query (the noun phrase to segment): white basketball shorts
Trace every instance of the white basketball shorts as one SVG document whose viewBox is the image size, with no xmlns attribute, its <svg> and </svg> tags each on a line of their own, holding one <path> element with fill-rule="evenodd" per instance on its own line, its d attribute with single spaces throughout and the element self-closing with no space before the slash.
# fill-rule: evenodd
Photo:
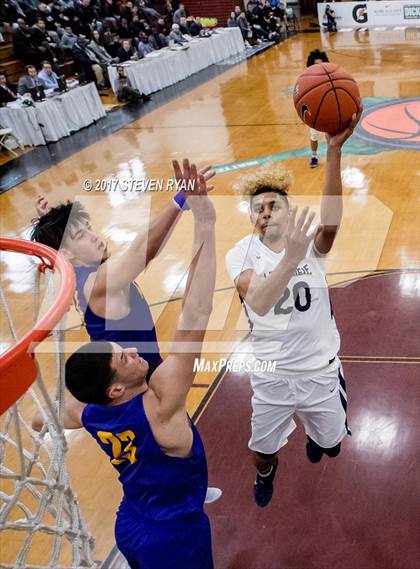
<svg viewBox="0 0 420 569">
<path fill-rule="evenodd" d="M 288 442 L 288 437 L 296 427 L 293 417 L 295 413 L 304 425 L 306 434 L 320 446 L 324 448 L 331 448 L 337 445 L 346 435 L 351 433 L 347 425 L 346 411 L 347 407 L 347 398 L 344 377 L 339 359 L 336 357 L 333 363 L 313 377 L 285 377 L 275 372 L 254 373 L 251 378 L 251 384 L 253 389 L 252 406 L 252 432 L 248 447 L 252 450 L 266 454 L 274 454 Z"/>
</svg>

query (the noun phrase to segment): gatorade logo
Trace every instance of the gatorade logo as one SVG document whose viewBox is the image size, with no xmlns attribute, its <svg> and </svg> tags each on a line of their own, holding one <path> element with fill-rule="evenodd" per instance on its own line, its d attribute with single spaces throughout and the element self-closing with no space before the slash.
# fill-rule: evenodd
<svg viewBox="0 0 420 569">
<path fill-rule="evenodd" d="M 404 7 L 403 5 L 404 13 L 404 19 L 420 19 L 420 5 L 405 5 Z"/>
<path fill-rule="evenodd" d="M 352 14 L 353 18 L 356 23 L 362 24 L 367 22 L 368 20 L 368 16 L 366 4 L 357 4 L 353 9 Z"/>
<path fill-rule="evenodd" d="M 420 98 L 403 100 L 391 103 L 383 103 L 380 107 L 376 106 L 365 111 L 358 130 L 358 134 L 363 138 L 382 145 L 394 147 L 400 149 L 420 150 Z"/>
</svg>

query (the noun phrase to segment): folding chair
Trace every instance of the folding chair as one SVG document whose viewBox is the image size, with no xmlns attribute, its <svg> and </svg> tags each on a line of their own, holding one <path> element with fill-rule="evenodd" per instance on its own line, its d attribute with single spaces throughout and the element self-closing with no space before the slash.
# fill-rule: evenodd
<svg viewBox="0 0 420 569">
<path fill-rule="evenodd" d="M 4 148 L 16 157 L 19 155 L 5 143 L 7 137 L 12 136 L 16 141 L 21 149 L 23 149 L 23 147 L 21 143 L 18 139 L 14 134 L 12 129 L 10 128 L 1 128 L 0 126 L 0 149 Z"/>
</svg>

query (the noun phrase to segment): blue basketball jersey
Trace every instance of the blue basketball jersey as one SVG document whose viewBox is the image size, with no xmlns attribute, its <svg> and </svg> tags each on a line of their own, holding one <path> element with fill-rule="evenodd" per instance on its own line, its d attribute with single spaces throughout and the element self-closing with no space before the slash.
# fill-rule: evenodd
<svg viewBox="0 0 420 569">
<path fill-rule="evenodd" d="M 120 510 L 139 519 L 162 522 L 186 519 L 202 514 L 207 487 L 207 466 L 204 448 L 197 429 L 192 424 L 193 436 L 193 443 L 190 456 L 186 458 L 170 457 L 163 453 L 155 440 L 144 410 L 142 393 L 129 401 L 115 406 L 88 404 L 83 411 L 82 418 L 83 425 L 96 440 L 109 457 L 113 466 L 117 469 L 124 494 Z"/>
<path fill-rule="evenodd" d="M 97 270 L 97 267 L 75 267 L 78 301 L 80 308 L 83 312 L 86 327 L 91 340 L 113 341 L 124 347 L 136 347 L 138 352 L 149 364 L 148 378 L 162 361 L 157 340 L 153 319 L 147 302 L 135 284 L 131 283 L 130 288 L 130 313 L 125 317 L 118 320 L 105 319 L 94 314 L 89 307 L 84 295 L 83 290 L 86 280 L 91 273 Z"/>
</svg>

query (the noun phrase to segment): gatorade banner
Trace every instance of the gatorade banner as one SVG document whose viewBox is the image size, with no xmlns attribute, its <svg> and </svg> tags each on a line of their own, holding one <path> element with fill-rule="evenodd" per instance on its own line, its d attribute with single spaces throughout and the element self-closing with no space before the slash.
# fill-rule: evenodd
<svg viewBox="0 0 420 569">
<path fill-rule="evenodd" d="M 410 0 L 402 1 L 392 0 L 390 1 L 346 2 L 318 3 L 317 5 L 319 22 L 321 30 L 326 30 L 327 26 L 327 19 L 325 13 L 327 6 L 334 11 L 336 20 L 337 29 L 348 28 L 372 27 L 381 26 L 385 27 L 402 26 L 407 26 L 414 27 L 420 24 L 420 0 Z"/>
</svg>

